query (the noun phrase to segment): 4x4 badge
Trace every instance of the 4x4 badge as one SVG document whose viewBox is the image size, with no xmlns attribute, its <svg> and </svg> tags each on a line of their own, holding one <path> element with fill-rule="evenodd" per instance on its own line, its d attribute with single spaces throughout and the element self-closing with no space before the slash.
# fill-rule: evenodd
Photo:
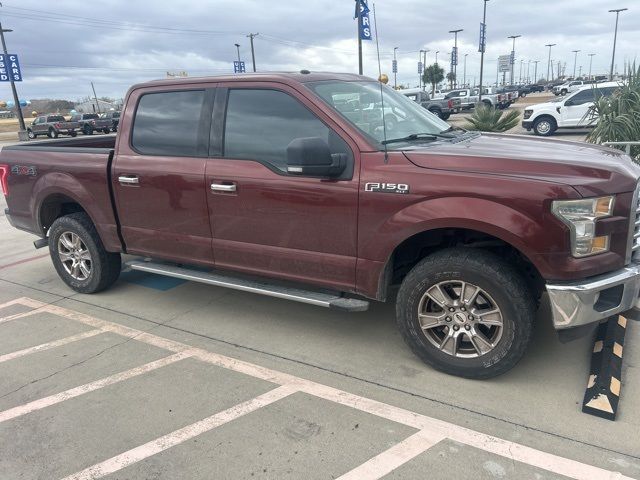
<svg viewBox="0 0 640 480">
<path fill-rule="evenodd" d="M 408 184 L 384 183 L 375 182 L 365 183 L 365 191 L 370 192 L 388 193 L 403 194 L 408 194 L 410 190 Z"/>
</svg>

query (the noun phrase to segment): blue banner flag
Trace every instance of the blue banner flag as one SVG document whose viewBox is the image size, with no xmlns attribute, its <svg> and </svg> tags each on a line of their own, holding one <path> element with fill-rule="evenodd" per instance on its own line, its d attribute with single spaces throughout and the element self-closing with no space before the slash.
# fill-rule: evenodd
<svg viewBox="0 0 640 480">
<path fill-rule="evenodd" d="M 18 56 L 14 54 L 0 54 L 0 81 L 4 82 L 15 81 L 22 81 L 21 69 L 19 63 Z"/>
<path fill-rule="evenodd" d="M 485 52 L 486 44 L 486 24 L 484 23 L 480 23 L 479 47 L 478 51 L 483 53 Z"/>
<path fill-rule="evenodd" d="M 360 40 L 372 40 L 372 33 L 370 24 L 369 9 L 366 0 L 356 0 L 356 17 L 360 16 L 359 17 L 359 36 Z M 360 9 L 358 16 L 358 8 Z"/>
<path fill-rule="evenodd" d="M 245 62 L 243 61 L 234 61 L 234 73 L 245 73 L 246 71 L 245 66 Z"/>
<path fill-rule="evenodd" d="M 396 60 L 392 60 L 392 73 L 397 73 L 398 69 L 397 68 L 397 62 Z"/>
<path fill-rule="evenodd" d="M 458 64 L 458 51 L 457 47 L 453 47 L 451 55 L 451 65 L 457 66 Z"/>
</svg>

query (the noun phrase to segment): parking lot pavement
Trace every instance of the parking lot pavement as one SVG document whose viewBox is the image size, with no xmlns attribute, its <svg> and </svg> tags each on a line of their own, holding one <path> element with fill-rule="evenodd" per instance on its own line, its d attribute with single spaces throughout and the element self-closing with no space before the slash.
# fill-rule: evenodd
<svg viewBox="0 0 640 480">
<path fill-rule="evenodd" d="M 91 296 L 72 293 L 58 278 L 43 250 L 28 250 L 33 237 L 10 228 L 5 219 L 0 219 L 0 236 L 5 252 L 0 269 L 0 476 L 4 479 L 141 479 L 282 478 L 407 479 L 564 478 L 589 479 L 640 478 L 640 430 L 639 324 L 630 324 L 624 349 L 623 386 L 617 422 L 611 422 L 580 413 L 580 406 L 589 372 L 591 342 L 588 338 L 563 346 L 556 339 L 543 304 L 534 341 L 528 355 L 512 372 L 496 379 L 477 383 L 432 371 L 413 356 L 395 329 L 393 304 L 376 304 L 368 313 L 350 314 L 187 282 L 163 282 L 156 277 L 126 273 L 110 291 Z"/>
</svg>

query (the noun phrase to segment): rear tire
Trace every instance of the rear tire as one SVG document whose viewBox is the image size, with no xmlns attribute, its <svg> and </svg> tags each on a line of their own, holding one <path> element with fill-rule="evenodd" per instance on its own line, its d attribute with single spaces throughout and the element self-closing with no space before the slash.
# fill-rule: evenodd
<svg viewBox="0 0 640 480">
<path fill-rule="evenodd" d="M 78 292 L 87 294 L 99 292 L 109 287 L 118 279 L 121 269 L 121 258 L 119 253 L 112 253 L 106 251 L 95 227 L 86 213 L 75 213 L 55 219 L 49 231 L 49 249 L 53 264 L 59 276 L 69 287 Z"/>
<path fill-rule="evenodd" d="M 430 109 L 429 111 L 438 117 L 442 119 L 443 115 L 441 110 L 439 109 Z"/>
<path fill-rule="evenodd" d="M 86 125 L 83 128 L 83 134 L 86 135 L 91 135 L 93 134 L 93 130 L 90 126 Z"/>
<path fill-rule="evenodd" d="M 55 129 L 51 128 L 50 128 L 48 132 L 48 137 L 51 138 L 58 138 L 59 134 Z"/>
<path fill-rule="evenodd" d="M 104 130 L 103 128 L 103 133 L 108 134 L 110 133 L 110 129 L 109 128 L 105 128 Z"/>
<path fill-rule="evenodd" d="M 433 368 L 452 375 L 475 379 L 486 379 L 502 374 L 514 367 L 524 354 L 530 342 L 536 307 L 532 293 L 525 281 L 512 266 L 498 256 L 486 251 L 468 248 L 450 248 L 432 254 L 417 264 L 405 278 L 399 291 L 396 304 L 397 322 L 404 339 L 416 355 Z M 443 309 L 432 299 L 438 296 L 437 291 L 447 293 L 441 297 Z"/>
<path fill-rule="evenodd" d="M 36 139 L 37 137 L 37 135 L 30 129 L 27 130 L 28 138 L 32 139 Z"/>
<path fill-rule="evenodd" d="M 77 132 L 73 131 L 74 132 L 70 132 L 69 134 L 71 137 L 75 137 L 77 136 Z"/>
</svg>

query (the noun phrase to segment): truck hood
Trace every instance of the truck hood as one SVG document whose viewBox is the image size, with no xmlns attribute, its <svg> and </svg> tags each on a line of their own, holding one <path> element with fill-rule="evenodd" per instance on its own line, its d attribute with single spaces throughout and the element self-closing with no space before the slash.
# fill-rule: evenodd
<svg viewBox="0 0 640 480">
<path fill-rule="evenodd" d="M 418 167 L 434 169 L 523 178 L 573 186 L 582 196 L 593 196 L 627 192 L 635 190 L 640 174 L 640 168 L 631 162 L 630 158 L 622 152 L 611 148 L 576 142 L 535 138 L 516 135 L 492 134 L 484 134 L 456 142 L 442 141 L 411 146 L 403 150 L 406 157 Z"/>
<path fill-rule="evenodd" d="M 535 104 L 525 107 L 526 110 L 531 110 L 535 111 L 541 109 L 549 109 L 554 110 L 558 107 L 562 107 L 562 102 L 545 102 L 543 103 Z"/>
</svg>

